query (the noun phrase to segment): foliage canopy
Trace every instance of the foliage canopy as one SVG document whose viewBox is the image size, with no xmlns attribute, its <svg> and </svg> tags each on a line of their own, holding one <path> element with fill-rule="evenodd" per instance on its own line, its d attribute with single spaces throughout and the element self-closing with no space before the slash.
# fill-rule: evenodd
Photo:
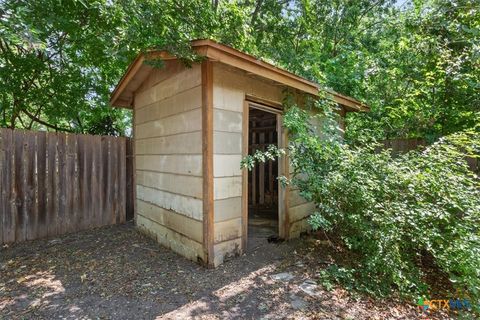
<svg viewBox="0 0 480 320">
<path fill-rule="evenodd" d="M 0 2 L 0 126 L 114 134 L 124 134 L 129 122 L 128 112 L 107 107 L 109 94 L 130 62 L 139 51 L 155 48 L 166 49 L 188 60 L 193 57 L 187 42 L 196 38 L 210 38 L 255 55 L 335 90 L 362 100 L 372 107 L 372 113 L 349 116 L 347 137 L 357 139 L 362 129 L 368 128 L 373 136 L 380 138 L 407 137 L 423 137 L 433 140 L 445 134 L 470 127 L 479 122 L 480 44 L 480 9 L 474 0 L 418 0 L 400 5 L 393 0 L 361 1 L 284 0 L 188 1 L 109 1 L 5 0 Z"/>
</svg>

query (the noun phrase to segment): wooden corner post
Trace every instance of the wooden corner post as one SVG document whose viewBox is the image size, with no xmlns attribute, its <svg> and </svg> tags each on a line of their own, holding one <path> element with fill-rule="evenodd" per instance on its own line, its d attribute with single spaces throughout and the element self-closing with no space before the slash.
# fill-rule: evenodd
<svg viewBox="0 0 480 320">
<path fill-rule="evenodd" d="M 211 60 L 204 60 L 201 66 L 202 88 L 202 154 L 203 176 L 203 247 L 205 260 L 205 264 L 209 267 L 214 267 L 214 252 L 213 248 L 214 244 L 214 193 L 213 166 L 213 66 Z"/>
<path fill-rule="evenodd" d="M 249 173 L 247 168 L 243 168 L 242 171 L 242 251 L 245 252 L 247 251 L 248 229 L 248 177 Z M 242 131 L 243 129 L 242 138 L 242 157 L 246 157 L 248 155 L 249 137 L 249 104 L 247 100 L 244 100 L 243 117 L 242 122 Z"/>
<path fill-rule="evenodd" d="M 281 186 L 279 182 L 279 193 L 278 197 L 279 209 L 279 224 L 278 228 L 279 232 L 279 237 L 283 239 L 289 239 L 290 224 L 289 209 L 289 186 Z M 283 149 L 287 150 L 288 144 L 288 137 L 286 129 L 283 126 L 283 117 L 279 114 L 277 118 L 278 146 Z M 279 159 L 278 176 L 284 176 L 289 179 L 289 160 L 287 154 Z"/>
</svg>

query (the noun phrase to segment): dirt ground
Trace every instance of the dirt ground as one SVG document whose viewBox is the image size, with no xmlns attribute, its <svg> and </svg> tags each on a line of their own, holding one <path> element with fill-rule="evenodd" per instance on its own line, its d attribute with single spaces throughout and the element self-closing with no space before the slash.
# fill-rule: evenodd
<svg viewBox="0 0 480 320">
<path fill-rule="evenodd" d="M 421 319 L 418 307 L 393 301 L 375 300 L 365 297 L 354 297 L 340 288 L 328 291 L 318 287 L 315 295 L 309 295 L 300 288 L 305 280 L 315 280 L 320 264 L 315 252 L 321 252 L 322 242 L 309 238 L 281 243 L 268 243 L 262 236 L 252 240 L 250 252 L 227 262 L 215 270 L 206 269 L 171 252 L 140 233 L 130 224 L 126 224 L 82 232 L 54 239 L 33 241 L 0 248 L 0 319 L 247 319 Z"/>
</svg>

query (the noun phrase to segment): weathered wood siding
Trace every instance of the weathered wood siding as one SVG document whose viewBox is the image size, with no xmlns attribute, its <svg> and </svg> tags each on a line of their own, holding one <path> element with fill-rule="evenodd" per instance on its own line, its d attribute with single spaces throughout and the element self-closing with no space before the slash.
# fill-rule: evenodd
<svg viewBox="0 0 480 320">
<path fill-rule="evenodd" d="M 226 256 L 238 254 L 242 249 L 242 224 L 247 222 L 242 222 L 242 199 L 243 195 L 242 186 L 243 180 L 240 162 L 242 158 L 243 120 L 244 104 L 246 95 L 251 95 L 261 98 L 281 102 L 282 98 L 282 89 L 269 83 L 250 77 L 243 73 L 220 64 L 215 63 L 213 70 L 214 142 L 214 215 L 215 219 L 214 230 L 214 261 L 215 265 L 221 264 Z"/>
<path fill-rule="evenodd" d="M 127 208 L 132 191 L 128 189 L 127 177 L 128 167 L 127 161 L 130 139 L 119 137 L 98 136 L 16 130 L 0 129 L 0 244 L 56 236 L 63 234 L 106 225 L 125 222 Z"/>
<path fill-rule="evenodd" d="M 287 192 L 288 200 L 287 202 L 288 206 L 288 217 L 289 219 L 287 236 L 290 238 L 294 238 L 299 237 L 301 233 L 308 231 L 311 229 L 307 221 L 309 217 L 315 210 L 315 206 L 313 202 L 309 202 L 302 197 L 298 188 L 290 187 Z M 322 127 L 322 119 L 316 117 L 311 119 L 310 123 L 316 134 L 321 137 L 323 136 Z M 293 173 L 293 168 L 290 165 L 289 172 Z M 338 119 L 342 121 L 342 118 Z"/>
<path fill-rule="evenodd" d="M 215 260 L 215 265 L 222 263 L 225 256 L 237 254 L 242 249 L 242 223 L 249 223 L 242 220 L 242 186 L 243 180 L 240 168 L 240 162 L 243 156 L 242 151 L 243 125 L 243 115 L 246 96 L 253 96 L 259 99 L 281 104 L 284 97 L 283 87 L 259 79 L 220 64 L 214 64 L 214 90 L 213 94 L 214 106 L 214 170 L 215 208 L 214 212 L 215 220 L 215 244 L 214 248 Z M 281 225 L 279 227 L 287 238 L 297 237 L 303 232 L 308 230 L 307 218 L 314 210 L 314 204 L 308 202 L 300 196 L 298 191 L 287 188 L 283 193 L 284 204 L 279 202 L 279 206 L 284 206 L 284 214 L 287 221 L 280 221 Z M 303 99 L 298 97 L 299 102 Z"/>
<path fill-rule="evenodd" d="M 288 207 L 289 226 L 288 237 L 291 238 L 296 238 L 303 232 L 310 230 L 310 228 L 307 222 L 308 217 L 314 212 L 315 206 L 313 202 L 309 202 L 304 199 L 300 194 L 298 189 L 290 188 L 287 194 L 289 200 L 288 201 L 289 206 Z"/>
<path fill-rule="evenodd" d="M 177 61 L 168 61 L 164 69 L 154 70 L 141 86 L 135 96 L 134 105 L 135 114 L 134 118 L 136 191 L 136 214 L 135 218 L 137 226 L 162 244 L 192 260 L 204 260 L 202 245 L 203 240 L 202 177 L 202 121 L 201 70 L 198 64 L 189 69 Z"/>
</svg>

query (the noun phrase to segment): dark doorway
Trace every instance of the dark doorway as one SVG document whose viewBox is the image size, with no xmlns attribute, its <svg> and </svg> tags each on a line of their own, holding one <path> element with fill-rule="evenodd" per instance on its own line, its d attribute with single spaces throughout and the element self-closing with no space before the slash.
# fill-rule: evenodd
<svg viewBox="0 0 480 320">
<path fill-rule="evenodd" d="M 270 160 L 266 162 L 258 164 L 248 175 L 248 199 L 249 247 L 258 240 L 264 240 L 268 238 L 274 239 L 278 237 L 278 226 L 279 222 L 278 207 L 278 195 L 279 189 L 277 177 L 278 177 L 278 162 Z M 267 150 L 268 146 L 272 144 L 278 146 L 277 119 L 277 114 L 260 109 L 251 105 L 249 111 L 249 130 L 248 135 L 249 147 L 248 153 L 252 155 L 258 150 L 263 151 Z"/>
</svg>

